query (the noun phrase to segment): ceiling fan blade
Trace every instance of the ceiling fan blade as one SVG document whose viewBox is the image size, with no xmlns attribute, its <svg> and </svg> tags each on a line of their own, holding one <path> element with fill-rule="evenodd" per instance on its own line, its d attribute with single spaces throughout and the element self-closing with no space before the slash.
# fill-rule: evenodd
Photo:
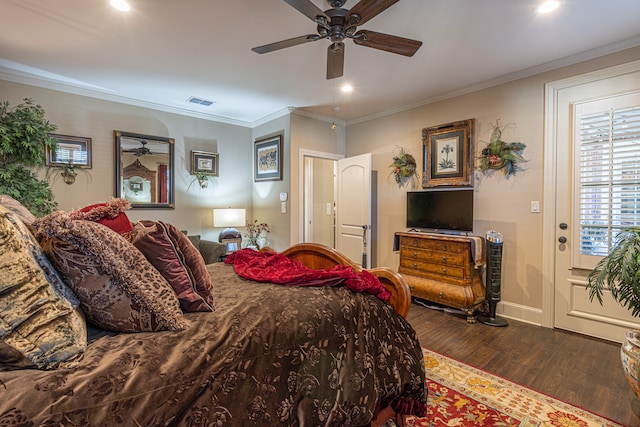
<svg viewBox="0 0 640 427">
<path fill-rule="evenodd" d="M 327 80 L 340 77 L 343 75 L 344 63 L 344 56 L 345 48 L 344 43 L 340 42 L 333 43 L 328 47 L 327 62 L 327 74 L 326 78 Z"/>
<path fill-rule="evenodd" d="M 257 53 L 262 54 L 285 48 L 290 47 L 309 42 L 315 41 L 321 38 L 323 38 L 316 34 L 310 34 L 276 42 L 257 47 L 252 48 L 251 50 Z"/>
<path fill-rule="evenodd" d="M 367 30 L 360 30 L 354 36 L 354 42 L 359 45 L 365 46 L 385 51 L 410 57 L 415 54 L 422 44 L 422 42 L 415 40 Z"/>
<path fill-rule="evenodd" d="M 309 0 L 283 0 L 316 23 L 318 16 L 326 18 L 328 21 L 328 18 L 325 13 Z"/>
<path fill-rule="evenodd" d="M 347 22 L 350 22 L 350 17 L 358 14 L 359 18 L 356 25 L 361 25 L 373 18 L 400 0 L 359 0 L 361 1 L 350 9 L 347 16 Z"/>
</svg>

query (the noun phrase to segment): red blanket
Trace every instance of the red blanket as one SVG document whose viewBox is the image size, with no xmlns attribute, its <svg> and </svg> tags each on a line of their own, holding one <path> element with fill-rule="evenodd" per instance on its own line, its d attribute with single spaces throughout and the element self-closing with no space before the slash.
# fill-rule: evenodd
<svg viewBox="0 0 640 427">
<path fill-rule="evenodd" d="M 297 261 L 293 261 L 285 256 L 274 252 L 258 252 L 251 249 L 242 249 L 229 255 L 224 262 L 228 264 L 233 264 L 235 272 L 243 278 L 259 282 L 265 282 L 293 286 L 332 286 L 343 285 L 346 289 L 356 292 L 369 293 L 386 302 L 389 300 L 391 294 L 380 282 L 377 277 L 364 270 L 357 274 L 351 266 L 338 265 L 328 270 L 314 270 Z"/>
</svg>

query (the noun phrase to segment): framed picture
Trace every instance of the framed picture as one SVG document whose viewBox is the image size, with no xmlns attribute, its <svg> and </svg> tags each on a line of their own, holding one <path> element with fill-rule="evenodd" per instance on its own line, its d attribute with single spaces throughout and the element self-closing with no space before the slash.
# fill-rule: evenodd
<svg viewBox="0 0 640 427">
<path fill-rule="evenodd" d="M 45 152 L 45 166 L 62 167 L 72 165 L 76 168 L 92 168 L 91 151 L 91 138 L 54 134 L 48 135 L 56 140 L 58 145 L 54 153 L 47 146 Z"/>
<path fill-rule="evenodd" d="M 232 239 L 224 239 L 223 238 L 222 243 L 226 245 L 226 248 L 227 254 L 234 252 L 240 249 L 241 247 L 241 238 L 234 238 Z"/>
<path fill-rule="evenodd" d="M 218 167 L 219 162 L 219 158 L 217 153 L 212 153 L 201 151 L 191 150 L 191 174 L 199 173 L 208 175 L 213 176 L 219 176 Z"/>
<path fill-rule="evenodd" d="M 267 181 L 282 180 L 282 135 L 279 135 L 256 141 L 254 149 L 254 181 Z"/>
<path fill-rule="evenodd" d="M 427 128 L 422 130 L 424 163 L 422 188 L 442 186 L 454 186 L 473 187 L 473 182 L 472 178 L 473 164 L 471 157 L 473 150 L 473 136 L 475 119 L 470 119 Z"/>
</svg>

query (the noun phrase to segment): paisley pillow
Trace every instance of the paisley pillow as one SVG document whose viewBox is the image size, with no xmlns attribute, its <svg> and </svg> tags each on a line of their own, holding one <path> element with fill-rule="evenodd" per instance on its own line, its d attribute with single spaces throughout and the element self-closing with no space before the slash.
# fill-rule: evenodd
<svg viewBox="0 0 640 427">
<path fill-rule="evenodd" d="M 183 315 L 177 298 L 172 288 L 162 276 L 131 243 L 115 231 L 96 222 L 72 219 L 66 212 L 56 212 L 34 222 L 38 239 L 43 249 L 65 281 L 75 292 L 88 319 L 101 328 L 121 332 L 133 332 L 167 330 L 176 331 L 185 329 L 189 324 Z"/>
</svg>

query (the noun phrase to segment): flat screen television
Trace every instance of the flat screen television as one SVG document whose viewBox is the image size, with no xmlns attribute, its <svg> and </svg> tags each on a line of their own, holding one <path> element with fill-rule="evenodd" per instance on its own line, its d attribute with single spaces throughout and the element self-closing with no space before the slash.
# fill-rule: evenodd
<svg viewBox="0 0 640 427">
<path fill-rule="evenodd" d="M 413 191 L 407 192 L 406 223 L 407 228 L 419 231 L 428 231 L 455 234 L 473 233 L 473 219 L 474 193 L 473 189 L 464 189 L 435 189 L 423 191 Z"/>
</svg>

